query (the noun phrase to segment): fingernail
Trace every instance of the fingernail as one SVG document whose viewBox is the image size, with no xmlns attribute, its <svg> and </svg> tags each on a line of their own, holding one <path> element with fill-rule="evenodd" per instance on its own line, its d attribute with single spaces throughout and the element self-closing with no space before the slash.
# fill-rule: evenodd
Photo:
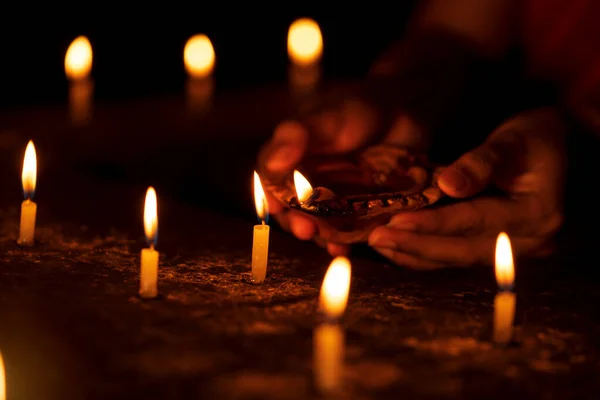
<svg viewBox="0 0 600 400">
<path fill-rule="evenodd" d="M 266 164 L 268 170 L 272 172 L 278 172 L 287 170 L 290 167 L 293 149 L 288 146 L 282 146 L 274 151 L 269 158 Z"/>
<path fill-rule="evenodd" d="M 458 192 L 462 192 L 468 187 L 469 183 L 469 178 L 460 169 L 454 168 L 449 168 L 445 170 L 440 178 L 442 185 L 449 187 Z"/>
<path fill-rule="evenodd" d="M 387 226 L 396 229 L 401 230 L 412 231 L 416 230 L 416 224 L 413 222 L 403 217 L 405 216 L 397 216 L 393 218 L 392 218 L 388 224 Z"/>
<path fill-rule="evenodd" d="M 388 238 L 386 238 L 384 234 L 380 232 L 376 231 L 370 235 L 368 242 L 369 245 L 373 247 L 392 249 L 396 248 L 396 246 L 394 242 Z"/>
</svg>

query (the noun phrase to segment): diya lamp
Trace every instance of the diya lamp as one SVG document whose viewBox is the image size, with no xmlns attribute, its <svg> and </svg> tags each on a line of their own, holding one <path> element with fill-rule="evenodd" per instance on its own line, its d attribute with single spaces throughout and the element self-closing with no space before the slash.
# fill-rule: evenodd
<svg viewBox="0 0 600 400">
<path fill-rule="evenodd" d="M 288 71 L 288 77 L 291 91 L 296 100 L 300 101 L 315 90 L 320 79 L 321 73 L 321 67 L 320 62 L 323 51 L 323 41 L 321 31 L 319 25 L 313 20 L 309 18 L 299 18 L 290 25 L 288 32 L 287 49 L 290 63 Z"/>
<path fill-rule="evenodd" d="M 516 295 L 513 291 L 514 279 L 515 274 L 513 257 L 510 240 L 507 234 L 503 232 L 498 235 L 496 244 L 495 257 L 495 273 L 497 282 L 499 286 L 499 291 L 495 297 L 494 304 L 494 326 L 493 341 L 504 346 L 509 343 L 513 337 L 513 327 L 515 314 L 516 300 Z"/>
<path fill-rule="evenodd" d="M 30 246 L 34 244 L 36 216 L 37 212 L 37 204 L 32 200 L 34 196 L 35 192 L 37 176 L 37 160 L 35 148 L 33 142 L 29 140 L 25 153 L 22 172 L 22 183 L 25 200 L 22 203 L 21 209 L 20 230 L 18 244 L 25 246 Z"/>
<path fill-rule="evenodd" d="M 184 48 L 183 56 L 184 64 L 188 77 L 186 84 L 186 90 L 188 111 L 193 115 L 203 115 L 211 108 L 214 91 L 214 80 L 212 75 L 215 64 L 215 52 L 212 43 L 206 34 L 197 34 L 188 39 Z"/>
<path fill-rule="evenodd" d="M 324 320 L 313 330 L 313 356 L 315 385 L 318 391 L 327 394 L 338 392 L 343 386 L 345 343 L 345 334 L 340 322 L 346 308 L 348 300 L 351 275 L 351 263 L 346 257 L 336 257 L 331 263 L 325 275 L 321 289 L 319 303 L 319 310 Z"/>
<path fill-rule="evenodd" d="M 268 205 L 265 193 L 262 186 L 258 173 L 254 171 L 254 199 L 257 216 L 261 223 L 254 226 L 252 253 L 252 281 L 255 283 L 262 283 L 265 279 L 267 270 L 270 227 L 266 224 L 268 217 Z"/>
<path fill-rule="evenodd" d="M 91 73 L 93 56 L 91 44 L 86 36 L 78 36 L 70 45 L 65 56 L 65 74 L 69 81 L 69 105 L 70 117 L 73 125 L 78 126 L 86 125 L 91 120 L 94 85 L 90 77 Z"/>
</svg>

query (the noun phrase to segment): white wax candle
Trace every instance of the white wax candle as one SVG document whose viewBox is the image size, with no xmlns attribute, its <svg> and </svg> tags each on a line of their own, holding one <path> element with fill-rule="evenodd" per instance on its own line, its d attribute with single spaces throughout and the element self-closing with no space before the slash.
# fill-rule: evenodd
<svg viewBox="0 0 600 400">
<path fill-rule="evenodd" d="M 152 247 L 141 250 L 141 265 L 140 288 L 139 294 L 143 298 L 155 298 L 158 294 L 157 284 L 158 276 L 159 252 Z"/>
<path fill-rule="evenodd" d="M 269 238 L 270 226 L 263 223 L 263 224 L 254 226 L 252 257 L 252 278 L 254 283 L 261 283 L 265 280 L 268 261 Z"/>
<path fill-rule="evenodd" d="M 189 78 L 186 84 L 187 102 L 188 112 L 193 116 L 204 116 L 209 111 L 212 106 L 212 103 L 214 91 L 214 80 L 212 76 L 201 78 Z"/>
<path fill-rule="evenodd" d="M 508 291 L 502 291 L 495 296 L 494 307 L 494 342 L 501 344 L 507 344 L 512 340 L 513 332 L 513 326 L 515 313 L 516 299 L 515 293 Z"/>
<path fill-rule="evenodd" d="M 18 243 L 22 245 L 34 245 L 35 226 L 37 207 L 36 203 L 28 199 L 22 202 L 21 212 L 20 229 L 20 235 Z"/>
<path fill-rule="evenodd" d="M 337 324 L 324 323 L 316 327 L 314 331 L 313 343 L 315 379 L 315 383 L 319 391 L 324 392 L 334 392 L 339 390 L 343 382 L 344 350 L 344 333 L 341 327 Z"/>
<path fill-rule="evenodd" d="M 6 390 L 5 373 L 5 369 L 3 359 L 1 353 L 0 354 L 0 400 L 6 400 Z"/>
</svg>

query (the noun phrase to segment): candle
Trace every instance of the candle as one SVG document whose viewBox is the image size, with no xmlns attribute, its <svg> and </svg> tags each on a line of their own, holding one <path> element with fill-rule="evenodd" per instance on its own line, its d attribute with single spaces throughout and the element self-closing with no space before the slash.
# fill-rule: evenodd
<svg viewBox="0 0 600 400">
<path fill-rule="evenodd" d="M 157 297 L 158 266 L 159 260 L 159 252 L 154 249 L 157 241 L 158 228 L 157 205 L 157 198 L 156 193 L 153 187 L 149 187 L 146 194 L 144 212 L 144 226 L 145 234 L 149 244 L 149 248 L 146 248 L 141 251 L 141 266 L 140 289 L 139 293 L 142 298 L 153 298 Z"/>
<path fill-rule="evenodd" d="M 511 341 L 513 333 L 513 325 L 515 313 L 516 299 L 515 293 L 512 291 L 514 280 L 514 264 L 511 246 L 509 238 L 507 234 L 503 232 L 498 235 L 496 244 L 495 261 L 495 272 L 496 278 L 500 291 L 495 297 L 494 306 L 494 342 L 501 344 L 506 344 Z"/>
<path fill-rule="evenodd" d="M 258 218 L 262 223 L 254 226 L 252 253 L 252 279 L 254 283 L 262 283 L 266 276 L 268 260 L 269 235 L 270 227 L 265 223 L 268 216 L 268 205 L 264 191 L 258 174 L 254 170 L 254 196 L 255 206 Z"/>
<path fill-rule="evenodd" d="M 296 194 L 299 203 L 301 204 L 310 198 L 313 193 L 313 188 L 309 182 L 299 171 L 295 170 L 293 175 Z"/>
<path fill-rule="evenodd" d="M 6 390 L 5 373 L 5 368 L 1 352 L 0 355 L 0 400 L 6 400 Z"/>
<path fill-rule="evenodd" d="M 202 115 L 206 113 L 211 106 L 214 89 L 214 81 L 212 75 L 215 63 L 215 52 L 212 44 L 209 38 L 203 34 L 199 34 L 191 37 L 186 43 L 183 56 L 184 60 L 184 65 L 188 75 L 187 85 L 186 86 L 188 111 L 193 115 Z"/>
<path fill-rule="evenodd" d="M 319 80 L 321 72 L 320 61 L 323 50 L 323 44 L 322 35 L 319 26 L 314 20 L 307 18 L 300 18 L 292 23 L 289 28 L 287 45 L 290 64 L 288 75 L 291 88 L 293 94 L 297 100 L 301 100 L 315 89 Z"/>
<path fill-rule="evenodd" d="M 351 272 L 351 266 L 349 260 L 344 257 L 336 257 L 330 264 L 324 279 L 320 295 L 320 311 L 325 315 L 325 321 L 316 327 L 314 331 L 314 362 L 315 384 L 319 391 L 329 393 L 338 391 L 342 387 L 343 379 L 345 336 L 339 321 L 345 310 L 348 300 Z"/>
<path fill-rule="evenodd" d="M 18 243 L 22 245 L 33 245 L 34 243 L 36 215 L 37 211 L 37 207 L 36 203 L 32 201 L 35 193 L 37 170 L 37 164 L 35 148 L 33 142 L 29 140 L 25 153 L 22 172 L 22 183 L 25 200 L 23 201 L 21 209 L 20 232 Z"/>
<path fill-rule="evenodd" d="M 91 45 L 86 36 L 78 36 L 70 45 L 65 56 L 65 73 L 69 81 L 69 105 L 71 121 L 74 125 L 79 126 L 87 124 L 91 118 L 93 83 L 89 77 L 91 72 L 93 55 Z"/>
</svg>

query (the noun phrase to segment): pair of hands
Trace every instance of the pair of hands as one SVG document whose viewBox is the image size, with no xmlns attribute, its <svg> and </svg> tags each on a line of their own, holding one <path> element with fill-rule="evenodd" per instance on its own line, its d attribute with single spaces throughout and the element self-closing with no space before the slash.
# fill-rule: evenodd
<svg viewBox="0 0 600 400">
<path fill-rule="evenodd" d="M 480 146 L 466 153 L 445 169 L 438 181 L 440 189 L 452 198 L 465 199 L 454 204 L 396 214 L 387 225 L 378 227 L 370 234 L 368 242 L 373 249 L 399 265 L 422 270 L 451 266 L 467 266 L 492 263 L 495 243 L 498 233 L 504 231 L 510 234 L 514 255 L 543 256 L 552 251 L 552 239 L 563 223 L 563 195 L 566 165 L 565 154 L 565 125 L 559 113 L 553 109 L 547 108 L 519 114 L 497 127 Z M 335 108 L 316 113 L 302 121 L 285 121 L 277 127 L 271 140 L 263 148 L 261 156 L 268 171 L 276 174 L 290 173 L 308 151 L 345 153 L 361 147 L 372 139 L 372 133 L 380 128 L 381 116 L 376 109 L 358 99 L 344 102 Z M 267 194 L 270 210 L 281 226 L 302 240 L 314 240 L 327 249 L 333 256 L 348 254 L 348 246 L 323 241 L 314 222 L 300 212 L 288 209 Z M 384 141 L 411 148 L 426 148 L 430 140 L 428 133 L 421 129 L 406 115 L 394 119 Z M 473 197 L 489 187 L 496 187 L 500 193 L 495 195 Z"/>
</svg>

